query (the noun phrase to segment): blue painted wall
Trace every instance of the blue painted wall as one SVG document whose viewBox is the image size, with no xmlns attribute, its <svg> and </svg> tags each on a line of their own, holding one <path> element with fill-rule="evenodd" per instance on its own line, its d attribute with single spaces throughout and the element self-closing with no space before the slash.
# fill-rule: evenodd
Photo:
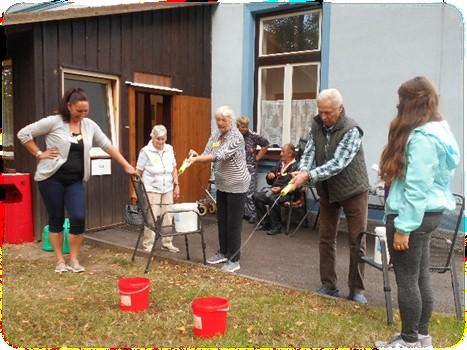
<svg viewBox="0 0 467 350">
<path fill-rule="evenodd" d="M 328 85 L 329 79 L 329 50 L 330 46 L 331 16 L 331 8 L 332 8 L 330 3 L 324 3 L 322 10 L 322 20 L 321 43 L 321 67 L 320 86 L 320 90 L 326 89 L 330 86 Z"/>
</svg>

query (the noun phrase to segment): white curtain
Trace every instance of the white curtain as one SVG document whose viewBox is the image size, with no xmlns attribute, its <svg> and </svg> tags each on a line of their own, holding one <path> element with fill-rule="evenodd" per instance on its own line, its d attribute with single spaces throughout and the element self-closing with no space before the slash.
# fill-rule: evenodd
<svg viewBox="0 0 467 350">
<path fill-rule="evenodd" d="M 317 105 L 316 100 L 312 99 L 304 99 L 302 100 L 292 100 L 292 106 L 291 129 L 290 142 L 296 145 L 300 138 L 307 139 L 309 131 L 311 127 L 312 118 L 317 114 Z"/>
<path fill-rule="evenodd" d="M 269 140 L 271 146 L 273 145 L 282 146 L 282 137 L 283 115 L 283 100 L 261 100 L 261 135 Z"/>
<path fill-rule="evenodd" d="M 271 145 L 275 144 L 279 146 L 279 147 L 283 145 L 282 135 L 283 121 L 283 100 L 263 100 L 261 103 L 261 134 L 268 139 Z M 304 99 L 302 100 L 292 100 L 291 129 L 290 142 L 296 145 L 301 137 L 302 138 L 306 139 L 311 126 L 312 119 L 317 113 L 317 104 L 315 99 Z"/>
</svg>

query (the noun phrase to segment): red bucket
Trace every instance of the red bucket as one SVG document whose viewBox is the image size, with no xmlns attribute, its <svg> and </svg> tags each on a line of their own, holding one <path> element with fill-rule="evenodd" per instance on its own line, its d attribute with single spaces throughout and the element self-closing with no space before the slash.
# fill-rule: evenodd
<svg viewBox="0 0 467 350">
<path fill-rule="evenodd" d="M 127 278 L 121 278 L 118 282 L 118 286 L 120 297 L 120 309 L 124 311 L 141 311 L 147 309 L 149 302 L 149 291 L 150 281 L 148 278 L 140 277 L 131 277 Z"/>
<path fill-rule="evenodd" d="M 219 336 L 224 336 L 227 322 L 227 313 L 229 309 L 229 304 L 227 298 L 215 297 L 204 297 L 193 299 L 192 303 L 193 315 L 193 332 L 195 336 L 200 337 L 207 338 Z"/>
</svg>

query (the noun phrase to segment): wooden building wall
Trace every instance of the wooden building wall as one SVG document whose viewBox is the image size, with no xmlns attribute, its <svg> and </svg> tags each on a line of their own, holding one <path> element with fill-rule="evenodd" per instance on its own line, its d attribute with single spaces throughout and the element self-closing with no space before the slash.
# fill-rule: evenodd
<svg viewBox="0 0 467 350">
<path fill-rule="evenodd" d="M 26 25 L 11 26 L 6 28 L 8 51 L 8 57 L 13 59 L 15 120 L 15 132 L 25 125 L 35 121 L 51 113 L 56 109 L 61 93 L 61 67 L 77 69 L 120 76 L 120 151 L 128 158 L 127 102 L 127 88 L 124 81 L 133 79 L 133 71 L 172 76 L 173 87 L 183 89 L 183 94 L 209 98 L 211 91 L 211 6 L 196 6 L 196 7 L 172 9 L 45 22 Z M 128 178 L 116 163 L 112 160 L 112 176 L 92 176 L 87 185 L 87 228 L 105 227 L 121 221 L 123 204 L 127 202 Z M 15 161 L 4 164 L 22 172 L 35 172 L 36 160 L 15 140 Z M 34 185 L 35 234 L 38 238 L 46 220 L 46 215 L 36 185 Z"/>
</svg>

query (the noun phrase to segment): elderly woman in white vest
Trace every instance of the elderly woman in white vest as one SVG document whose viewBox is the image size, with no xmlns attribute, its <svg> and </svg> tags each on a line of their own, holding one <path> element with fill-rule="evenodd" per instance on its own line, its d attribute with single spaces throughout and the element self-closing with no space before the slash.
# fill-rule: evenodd
<svg viewBox="0 0 467 350">
<path fill-rule="evenodd" d="M 167 137 L 167 129 L 162 125 L 155 125 L 150 133 L 151 139 L 146 146 L 141 149 L 137 161 L 136 170 L 141 177 L 146 189 L 153 212 L 156 217 L 162 215 L 167 211 L 174 200 L 178 198 L 180 193 L 176 163 L 173 147 L 166 143 Z M 143 247 L 147 251 L 151 251 L 155 238 L 155 233 L 145 226 L 144 231 Z M 176 253 L 180 250 L 172 244 L 172 237 L 163 237 L 161 249 Z M 173 217 L 169 214 L 164 216 L 163 225 L 170 225 Z"/>
</svg>

